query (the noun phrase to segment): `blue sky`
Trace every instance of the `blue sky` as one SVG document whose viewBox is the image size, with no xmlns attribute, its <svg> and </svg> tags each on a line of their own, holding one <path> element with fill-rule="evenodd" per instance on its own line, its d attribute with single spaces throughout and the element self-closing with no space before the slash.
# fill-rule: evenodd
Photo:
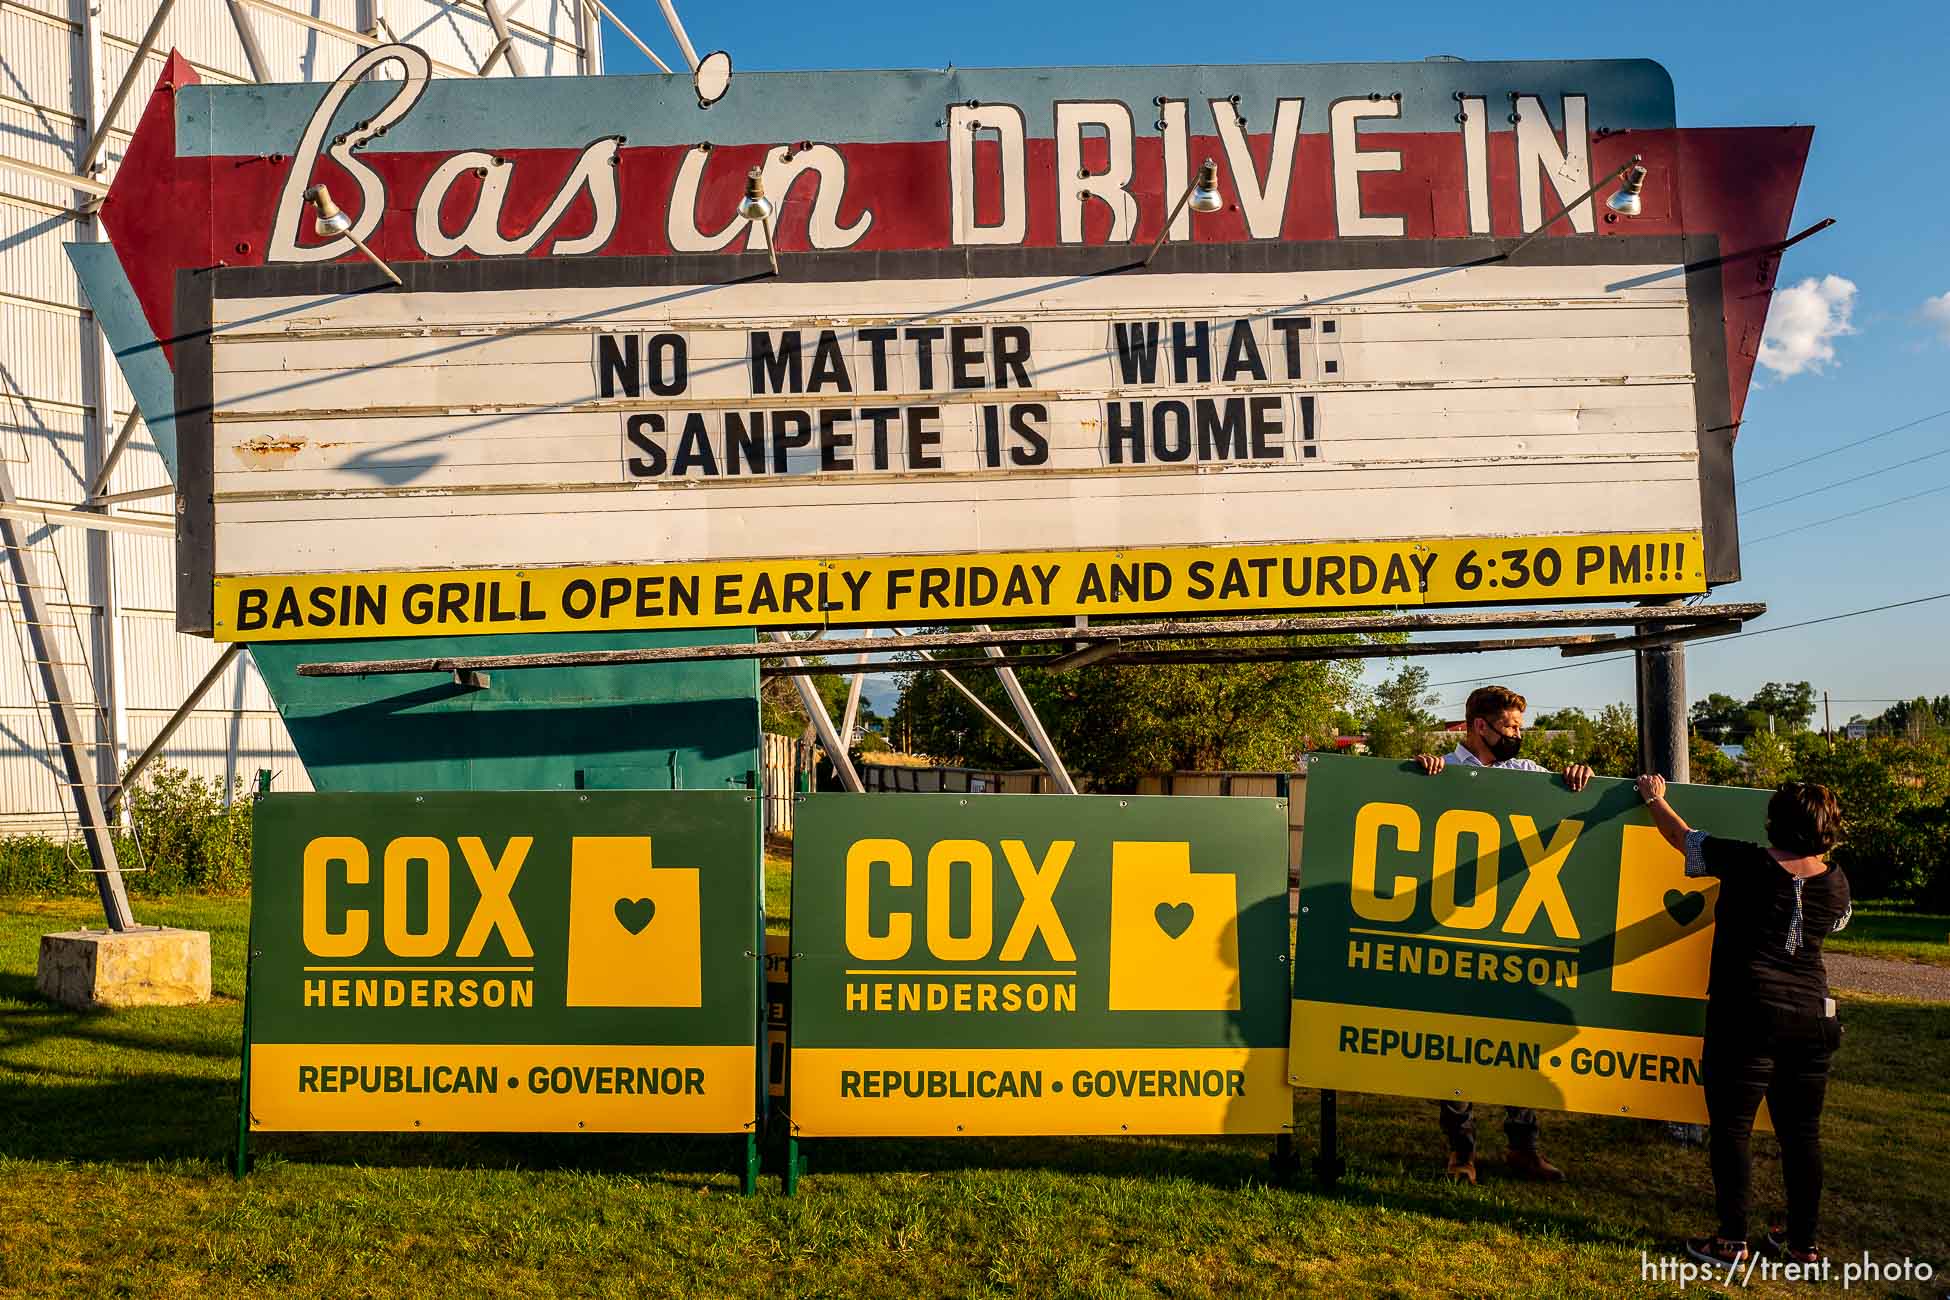
<svg viewBox="0 0 1950 1300">
<path fill-rule="evenodd" d="M 1950 121 L 1950 83 L 1941 64 L 1950 42 L 1950 8 L 1936 0 L 1909 0 L 1867 8 L 1799 0 L 1767 6 L 1658 2 L 1500 9 L 1406 0 L 1384 8 L 1237 3 L 1211 8 L 1088 0 L 945 5 L 872 0 L 810 10 L 763 3 L 726 7 L 677 0 L 699 51 L 724 47 L 742 69 L 1418 60 L 1433 53 L 1476 59 L 1652 57 L 1674 76 L 1681 126 L 1813 123 L 1817 129 L 1793 229 L 1833 216 L 1838 225 L 1788 253 L 1779 284 L 1815 283 L 1800 295 L 1792 331 L 1777 297 L 1769 351 L 1791 374 L 1760 368 L 1735 458 L 1741 486 L 1744 580 L 1717 597 L 1767 602 L 1771 612 L 1754 630 L 1950 590 L 1950 167 L 1939 122 Z M 1805 679 L 1833 695 L 1835 720 L 1880 711 L 1886 699 L 1950 692 L 1950 599 L 1807 629 L 1694 646 L 1688 656 L 1690 694 L 1749 694 L 1767 680 Z M 1633 697 L 1629 659 L 1521 676 L 1565 662 L 1549 652 L 1424 659 L 1454 712 L 1473 681 L 1509 678 L 1538 708 L 1593 707 Z M 675 67 L 681 63 L 654 0 L 621 0 L 612 7 Z M 1865 446 L 1758 480 L 1780 466 L 1940 411 L 1945 415 Z M 648 62 L 613 29 L 604 35 L 612 72 L 647 70 Z M 1771 540 L 1760 538 L 1939 487 L 1933 494 Z"/>
</svg>

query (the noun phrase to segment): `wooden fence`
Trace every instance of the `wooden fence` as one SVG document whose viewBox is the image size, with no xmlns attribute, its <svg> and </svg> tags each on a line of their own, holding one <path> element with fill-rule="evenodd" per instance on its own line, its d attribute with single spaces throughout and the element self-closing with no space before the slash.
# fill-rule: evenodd
<svg viewBox="0 0 1950 1300">
<path fill-rule="evenodd" d="M 862 783 L 867 792 L 1037 793 L 1052 793 L 1053 787 L 1046 773 L 1039 769 L 1007 770 L 866 763 L 859 765 Z"/>
<path fill-rule="evenodd" d="M 1283 776 L 1288 796 L 1289 844 L 1288 869 L 1296 881 L 1300 859 L 1307 775 L 1303 769 L 1284 774 L 1263 772 L 1174 772 L 1141 778 L 1137 783 L 1135 793 L 1142 795 L 1187 795 L 1253 797 L 1278 797 Z"/>
<path fill-rule="evenodd" d="M 816 747 L 797 738 L 767 733 L 761 736 L 761 773 L 764 801 L 765 827 L 767 834 L 790 835 L 794 824 L 795 796 L 800 787 L 802 775 L 807 778 L 805 783 L 809 788 Z"/>
<path fill-rule="evenodd" d="M 1140 778 L 1133 792 L 1140 795 L 1188 795 L 1254 797 L 1278 797 L 1283 780 L 1289 796 L 1289 870 L 1298 871 L 1305 802 L 1305 771 L 1301 770 L 1285 774 L 1268 772 L 1173 772 Z M 1040 793 L 1054 790 L 1046 774 L 1039 769 L 1007 770 L 879 764 L 868 761 L 858 765 L 864 787 L 869 792 Z"/>
</svg>

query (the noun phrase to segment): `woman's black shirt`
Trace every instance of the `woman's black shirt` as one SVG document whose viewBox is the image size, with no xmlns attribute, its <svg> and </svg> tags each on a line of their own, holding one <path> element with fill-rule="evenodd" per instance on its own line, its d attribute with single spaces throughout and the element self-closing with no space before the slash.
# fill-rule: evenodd
<svg viewBox="0 0 1950 1300">
<path fill-rule="evenodd" d="M 1693 832 L 1686 841 L 1686 874 L 1720 879 L 1709 981 L 1709 1002 L 1723 1008 L 1747 1006 L 1800 1015 L 1826 1016 L 1829 992 L 1821 952 L 1823 939 L 1846 924 L 1852 908 L 1847 876 L 1833 865 L 1818 875 L 1797 878 L 1782 867 L 1762 845 Z"/>
</svg>

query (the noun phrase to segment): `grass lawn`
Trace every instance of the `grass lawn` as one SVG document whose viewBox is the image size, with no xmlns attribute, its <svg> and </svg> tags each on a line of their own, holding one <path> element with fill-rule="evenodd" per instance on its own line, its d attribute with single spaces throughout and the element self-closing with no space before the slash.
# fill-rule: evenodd
<svg viewBox="0 0 1950 1300">
<path fill-rule="evenodd" d="M 768 933 L 787 933 L 789 929 L 792 842 L 789 838 L 769 837 L 765 849 L 765 897 L 764 902 Z"/>
<path fill-rule="evenodd" d="M 1950 967 L 1950 915 L 1916 911 L 1911 905 L 1899 902 L 1879 901 L 1856 904 L 1848 928 L 1824 941 L 1827 949 L 1839 952 Z"/>
<path fill-rule="evenodd" d="M 96 919 L 91 900 L 0 900 L 0 1293 L 84 1295 L 275 1294 L 348 1296 L 749 1295 L 1664 1295 L 1678 1286 L 1640 1280 L 1641 1250 L 1661 1253 L 1709 1223 L 1710 1183 L 1702 1150 L 1673 1144 L 1658 1125 L 1589 1116 L 1547 1116 L 1546 1149 L 1572 1173 L 1569 1185 L 1549 1190 L 1501 1178 L 1493 1161 L 1479 1189 L 1450 1188 L 1433 1176 L 1440 1147 L 1430 1103 L 1367 1097 L 1342 1099 L 1350 1173 L 1336 1191 L 1268 1185 L 1266 1140 L 1067 1139 L 840 1143 L 811 1146 L 812 1173 L 792 1200 L 769 1177 L 755 1200 L 738 1195 L 730 1143 L 594 1137 L 260 1137 L 258 1167 L 242 1184 L 230 1178 L 247 905 L 236 899 L 171 898 L 139 903 L 141 918 L 212 931 L 217 997 L 210 1007 L 83 1015 L 48 1008 L 31 991 L 38 934 Z M 1950 1153 L 1950 1008 L 1851 997 L 1826 1120 L 1829 1191 L 1824 1237 L 1835 1256 L 1913 1257 L 1950 1269 L 1950 1223 L 1942 1190 Z M 1778 1159 L 1763 1138 L 1756 1174 L 1762 1207 L 1778 1205 Z M 1315 1098 L 1301 1095 L 1300 1149 L 1314 1149 Z M 1939 1280 L 1849 1293 L 1941 1296 Z M 1808 1288 L 1754 1287 L 1762 1294 L 1807 1294 Z"/>
</svg>

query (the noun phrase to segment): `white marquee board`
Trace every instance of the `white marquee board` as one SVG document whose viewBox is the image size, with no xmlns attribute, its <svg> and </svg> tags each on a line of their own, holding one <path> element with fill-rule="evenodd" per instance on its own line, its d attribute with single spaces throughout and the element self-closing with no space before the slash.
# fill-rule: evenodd
<svg viewBox="0 0 1950 1300">
<path fill-rule="evenodd" d="M 190 348 L 190 384 L 206 383 L 208 512 L 185 525 L 185 570 L 221 639 L 381 635 L 393 632 L 898 622 L 1033 615 L 1394 605 L 1678 594 L 1705 590 L 1696 313 L 1677 239 L 1607 239 L 1590 264 L 1482 257 L 1457 265 L 1414 263 L 1415 246 L 1391 245 L 1390 266 L 1311 266 L 1292 248 L 1180 256 L 1165 267 L 1062 274 L 1054 256 L 977 266 L 977 257 L 910 254 L 815 259 L 846 274 L 747 274 L 760 259 L 601 259 L 601 267 L 433 262 L 409 267 L 406 291 L 344 292 L 358 267 L 278 268 L 216 275 L 206 346 Z"/>
</svg>

